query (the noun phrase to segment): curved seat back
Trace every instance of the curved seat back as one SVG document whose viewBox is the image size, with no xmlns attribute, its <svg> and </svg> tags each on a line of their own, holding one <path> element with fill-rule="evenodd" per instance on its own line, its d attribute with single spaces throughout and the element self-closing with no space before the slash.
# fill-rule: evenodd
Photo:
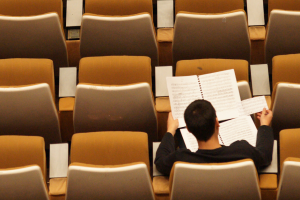
<svg viewBox="0 0 300 200">
<path fill-rule="evenodd" d="M 32 166 L 28 166 L 16 169 L 10 169 L 0 170 L 0 186 L 1 188 L 0 193 L 1 199 L 6 200 L 16 199 L 21 200 L 35 199 L 44 200 L 49 200 L 48 191 L 47 191 L 45 182 L 42 175 L 41 170 L 38 166 L 34 165 Z"/>
<path fill-rule="evenodd" d="M 75 200 L 88 199 L 92 200 L 103 199 L 137 199 L 154 200 L 154 193 L 152 187 L 151 180 L 145 164 L 143 163 L 136 163 L 124 165 L 112 166 L 104 166 L 86 165 L 75 163 L 69 167 L 66 200 Z"/>
<path fill-rule="evenodd" d="M 57 143 L 61 142 L 60 130 L 59 125 L 58 116 L 52 97 L 50 89 L 47 83 L 37 84 L 37 85 L 14 88 L 0 88 L 0 119 L 1 117 L 0 125 L 1 135 L 29 135 L 42 136 L 45 140 L 46 148 L 49 148 L 49 143 Z"/>
<path fill-rule="evenodd" d="M 196 164 L 177 162 L 174 165 L 170 177 L 170 191 L 171 199 L 229 199 L 227 200 L 236 199 L 260 199 L 260 191 L 256 169 L 252 160 L 246 159 L 247 160 L 237 161 L 229 163 L 215 164 L 216 163 L 208 164 Z M 243 177 L 243 181 L 241 183 L 241 177 Z M 193 184 L 186 184 L 187 182 Z"/>
<path fill-rule="evenodd" d="M 246 15 L 244 11 L 239 11 L 228 13 L 211 15 L 205 14 L 177 13 L 174 30 L 173 51 L 173 65 L 176 66 L 176 63 L 180 60 L 186 60 L 206 58 L 240 59 L 250 61 L 250 43 Z"/>
<path fill-rule="evenodd" d="M 299 23 L 300 17 L 300 12 L 295 11 L 272 10 L 269 18 L 268 27 L 265 45 L 265 58 L 267 63 L 269 67 L 269 72 L 272 72 L 272 58 L 277 55 L 281 55 L 290 54 L 300 53 L 300 39 L 299 35 L 300 27 Z"/>
<path fill-rule="evenodd" d="M 47 58 L 53 60 L 54 66 L 55 75 L 58 75 L 58 71 L 59 67 L 68 67 L 68 59 L 66 45 L 64 36 L 61 27 L 58 14 L 56 13 L 43 14 L 43 15 L 23 17 L 18 17 L 0 16 L 0 41 L 1 39 L 0 47 L 1 51 L 0 58 Z"/>
<path fill-rule="evenodd" d="M 89 14 L 85 14 L 82 19 L 80 49 L 81 57 L 101 56 L 120 55 L 143 56 L 147 56 L 151 58 L 151 65 L 154 71 L 154 67 L 158 65 L 158 52 L 155 34 L 153 28 L 151 16 L 147 13 L 123 17 L 99 16 Z"/>
<path fill-rule="evenodd" d="M 103 86 L 79 84 L 77 86 L 74 110 L 74 125 L 75 133 L 102 131 L 139 131 L 148 133 L 149 141 L 150 143 L 157 139 L 157 120 L 151 90 L 148 83 L 140 83 L 136 84 L 123 86 Z"/>
</svg>

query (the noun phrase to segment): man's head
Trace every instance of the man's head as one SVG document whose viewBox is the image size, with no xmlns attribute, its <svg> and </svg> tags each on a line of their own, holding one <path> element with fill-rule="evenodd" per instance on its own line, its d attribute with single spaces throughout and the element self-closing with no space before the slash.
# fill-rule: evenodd
<svg viewBox="0 0 300 200">
<path fill-rule="evenodd" d="M 184 116 L 187 128 L 197 139 L 201 141 L 206 141 L 205 142 L 211 138 L 215 131 L 216 119 L 216 113 L 214 108 L 211 104 L 211 103 L 205 100 L 197 100 L 193 102 L 185 109 Z"/>
</svg>

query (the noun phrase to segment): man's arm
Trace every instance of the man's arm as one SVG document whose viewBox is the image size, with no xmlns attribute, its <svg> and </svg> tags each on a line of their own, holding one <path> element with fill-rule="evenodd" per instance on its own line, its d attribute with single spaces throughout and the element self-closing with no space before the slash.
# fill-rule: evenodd
<svg viewBox="0 0 300 200">
<path fill-rule="evenodd" d="M 174 120 L 171 112 L 170 111 L 168 118 L 167 129 L 167 133 L 165 134 L 157 151 L 156 154 L 155 164 L 158 170 L 159 171 L 164 174 L 168 175 L 170 172 L 173 165 L 176 160 L 175 149 L 175 142 L 174 137 L 176 130 L 177 129 L 179 125 L 178 120 Z"/>
<path fill-rule="evenodd" d="M 271 164 L 273 151 L 274 138 L 272 128 L 269 126 L 272 120 L 273 115 L 271 110 L 267 110 L 264 108 L 262 112 L 257 114 L 257 117 L 260 121 L 261 125 L 258 130 L 256 148 L 261 156 L 260 166 L 267 166 Z"/>
</svg>

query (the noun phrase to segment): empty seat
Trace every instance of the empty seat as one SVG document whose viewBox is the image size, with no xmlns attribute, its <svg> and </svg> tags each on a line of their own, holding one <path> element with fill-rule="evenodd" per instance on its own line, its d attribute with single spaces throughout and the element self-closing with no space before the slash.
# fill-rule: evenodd
<svg viewBox="0 0 300 200">
<path fill-rule="evenodd" d="M 46 184 L 43 178 L 40 167 L 36 165 L 31 166 L 27 166 L 19 168 L 0 170 L 0 188 L 1 186 L 0 195 L 2 200 L 14 200 L 12 199 L 21 200 L 30 200 L 34 199 L 45 200 L 49 200 L 48 192 L 46 186 Z"/>
<path fill-rule="evenodd" d="M 171 199 L 247 199 L 252 200 L 257 199 L 261 199 L 257 173 L 253 161 L 249 159 L 244 160 L 219 164 L 214 163 L 210 164 L 195 164 L 180 162 L 175 163 L 171 172 L 170 179 L 170 183 Z M 241 181 L 241 176 L 244 179 Z"/>
<path fill-rule="evenodd" d="M 154 195 L 150 178 L 147 167 L 145 163 L 136 163 L 121 165 L 94 165 L 77 163 L 73 163 L 69 168 L 68 175 L 68 180 L 66 198 L 68 200 L 77 200 L 88 199 L 92 200 L 105 199 L 137 199 L 154 200 Z"/>
<path fill-rule="evenodd" d="M 48 58 L 54 61 L 55 73 L 57 76 L 59 67 L 68 67 L 68 60 L 66 46 L 64 36 L 61 27 L 58 14 L 56 13 L 49 13 L 45 14 L 36 16 L 20 17 L 0 16 L 0 37 L 1 41 L 0 46 L 1 51 L 0 58 Z"/>
<path fill-rule="evenodd" d="M 296 11 L 272 10 L 270 16 L 269 20 L 267 33 L 265 47 L 265 51 L 266 61 L 269 67 L 269 72 L 272 72 L 272 58 L 277 55 L 281 55 L 290 54 L 300 53 L 300 39 L 299 35 L 300 27 L 299 23 L 300 17 L 300 12 Z"/>
<path fill-rule="evenodd" d="M 47 149 L 50 143 L 56 143 L 61 142 L 61 138 L 60 133 L 58 117 L 57 113 L 51 93 L 49 85 L 45 83 L 30 86 L 18 87 L 0 88 L 0 119 L 1 117 L 0 125 L 1 135 L 33 135 L 40 136 L 44 137 Z"/>
<path fill-rule="evenodd" d="M 76 91 L 74 111 L 74 123 L 75 133 L 102 131 L 139 131 L 148 133 L 149 138 L 149 142 L 155 141 L 157 138 L 157 119 L 150 87 L 148 83 L 137 84 L 124 86 L 105 86 L 93 85 L 79 84 Z"/>
<path fill-rule="evenodd" d="M 89 14 L 85 14 L 82 19 L 80 49 L 81 57 L 101 56 L 118 55 L 147 56 L 151 58 L 151 64 L 153 68 L 158 65 L 158 56 L 157 45 L 151 17 L 148 13 L 139 14 L 130 16 L 100 16 Z"/>
<path fill-rule="evenodd" d="M 180 60 L 198 59 L 205 58 L 241 59 L 250 62 L 250 43 L 246 15 L 244 11 L 235 11 L 235 12 L 210 15 L 206 14 L 188 13 L 181 12 L 177 14 L 175 24 L 173 46 L 173 65 L 175 70 L 176 63 Z"/>
</svg>

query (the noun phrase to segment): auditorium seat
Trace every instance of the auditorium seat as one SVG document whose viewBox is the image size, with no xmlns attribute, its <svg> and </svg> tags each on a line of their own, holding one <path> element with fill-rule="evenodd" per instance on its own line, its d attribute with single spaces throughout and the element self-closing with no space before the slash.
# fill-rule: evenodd
<svg viewBox="0 0 300 200">
<path fill-rule="evenodd" d="M 151 58 L 151 62 L 152 68 L 158 65 L 158 55 L 157 44 L 154 25 L 153 24 L 153 12 L 152 1 L 150 0 L 111 1 L 103 0 L 98 1 L 94 0 L 87 0 L 86 2 L 85 13 L 82 19 L 80 49 L 81 57 L 99 56 L 120 55 L 147 56 Z"/>
<path fill-rule="evenodd" d="M 136 199 L 155 200 L 154 196 L 151 180 L 146 164 L 141 162 L 137 162 L 135 163 L 119 165 L 95 165 L 78 163 L 74 163 L 70 165 L 68 173 L 68 179 L 66 196 L 66 200 L 78 200 L 87 199 L 91 200 L 106 199 L 117 199 L 121 200 L 126 199 Z"/>
<path fill-rule="evenodd" d="M 81 163 L 89 165 L 96 165 L 104 167 L 109 167 L 128 164 L 132 163 L 141 162 L 145 163 L 147 167 L 147 171 L 150 175 L 150 166 L 148 144 L 148 137 L 147 133 L 141 132 L 117 131 L 107 131 L 105 132 L 100 132 L 78 133 L 73 135 L 71 144 L 70 157 L 70 162 L 71 166 L 77 163 Z M 62 198 L 65 195 L 61 195 Z"/>
<path fill-rule="evenodd" d="M 213 0 L 215 1 L 207 0 L 175 0 L 175 17 L 179 12 L 200 13 L 211 13 L 209 14 L 218 13 L 222 13 L 240 9 L 244 9 L 244 0 L 231 0 L 230 3 L 226 0 Z M 162 66 L 168 65 L 172 65 L 172 51 L 173 33 L 173 28 L 160 28 L 157 30 L 157 34 L 159 49 L 159 60 L 160 58 L 159 64 Z M 173 63 L 174 67 L 177 63 Z"/>
<path fill-rule="evenodd" d="M 170 176 L 170 187 L 171 199 L 231 199 L 244 199 L 259 200 L 261 197 L 258 181 L 258 177 L 256 169 L 252 160 L 250 159 L 244 159 L 244 160 L 218 164 L 214 163 L 208 164 L 196 164 L 181 162 L 174 163 Z"/>
<path fill-rule="evenodd" d="M 110 85 L 123 85 L 136 83 L 143 82 L 149 83 L 150 87 L 152 87 L 151 70 L 151 59 L 147 57 L 143 56 L 105 56 L 101 57 L 90 57 L 82 58 L 80 61 L 78 77 L 79 83 L 97 84 Z M 59 104 L 60 122 L 62 139 L 64 142 L 71 141 L 72 135 L 74 134 L 73 121 L 73 112 L 75 100 L 74 98 L 61 98 Z"/>
<path fill-rule="evenodd" d="M 283 163 L 283 170 L 281 174 L 278 191 L 278 200 L 291 200 L 298 199 L 300 195 L 299 187 L 300 177 L 299 168 L 300 170 L 300 158 L 296 158 L 288 157 Z"/>
<path fill-rule="evenodd" d="M 41 170 L 36 164 L 31 166 L 26 166 L 19 168 L 0 169 L 0 188 L 1 186 L 0 194 L 2 200 L 10 200 L 14 199 L 23 200 L 37 199 L 42 200 L 49 200 L 48 192 L 46 186 L 45 182 L 42 175 Z"/>
<path fill-rule="evenodd" d="M 247 60 L 250 64 L 250 41 L 248 32 L 247 19 L 245 12 L 242 10 L 226 13 L 220 13 L 211 15 L 209 14 L 187 13 L 181 12 L 176 15 L 175 27 L 174 29 L 173 52 L 173 60 L 174 72 L 176 69 L 176 63 L 181 60 L 208 58 L 238 59 Z"/>
<path fill-rule="evenodd" d="M 297 186 L 299 182 L 299 176 L 297 171 L 299 171 L 298 166 L 300 155 L 299 145 L 300 139 L 300 128 L 290 129 L 281 130 L 279 134 L 280 139 L 279 142 L 279 150 L 280 154 L 279 159 L 280 157 L 279 164 L 280 164 L 279 168 L 280 176 L 278 192 L 278 199 L 298 199 L 299 195 L 298 187 Z M 287 161 L 287 163 L 284 162 Z"/>
<path fill-rule="evenodd" d="M 0 125 L 1 135 L 31 135 L 40 136 L 44 137 L 46 146 L 48 150 L 50 143 L 60 143 L 61 141 L 59 123 L 57 111 L 52 97 L 49 85 L 45 83 L 44 83 L 34 85 L 17 87 L 0 87 L 0 119 L 1 117 Z"/>
<path fill-rule="evenodd" d="M 157 123 L 156 112 L 154 106 L 153 99 L 150 87 L 148 83 L 140 83 L 136 84 L 119 86 L 106 85 L 104 86 L 92 84 L 81 84 L 77 85 L 74 110 L 74 125 L 75 133 L 102 131 L 137 131 L 146 132 L 148 135 L 149 144 L 157 140 Z"/>
<path fill-rule="evenodd" d="M 66 45 L 63 28 L 62 1 L 60 0 L 47 0 L 43 1 L 33 0 L 20 0 L 14 1 L 4 0 L 0 2 L 0 36 L 1 42 L 0 47 L 1 51 L 0 58 L 48 58 L 53 60 L 55 68 L 55 75 L 58 76 L 58 67 L 68 67 L 68 59 Z"/>
<path fill-rule="evenodd" d="M 300 13 L 299 11 L 273 10 L 272 10 L 270 15 L 267 32 L 265 47 L 266 61 L 269 67 L 269 72 L 273 71 L 272 70 L 272 58 L 277 55 L 282 55 L 300 53 L 300 39 L 299 35 L 300 27 L 299 25 Z"/>
</svg>

